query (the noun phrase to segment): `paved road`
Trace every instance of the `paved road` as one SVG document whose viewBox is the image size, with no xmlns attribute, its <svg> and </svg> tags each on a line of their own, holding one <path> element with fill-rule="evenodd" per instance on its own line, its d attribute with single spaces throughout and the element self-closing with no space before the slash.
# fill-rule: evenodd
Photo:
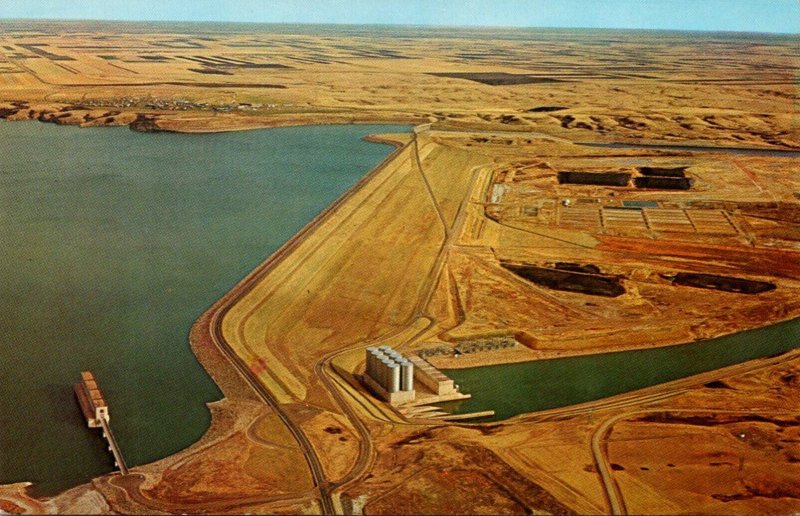
<svg viewBox="0 0 800 516">
<path fill-rule="evenodd" d="M 246 295 L 273 269 L 284 260 L 325 220 L 337 209 L 368 183 L 402 152 L 406 149 L 408 145 L 400 146 L 342 196 L 329 206 L 224 297 L 219 308 L 212 314 L 210 325 L 212 340 L 263 401 L 272 408 L 297 441 L 306 459 L 315 485 L 318 490 L 322 512 L 326 514 L 335 514 L 336 510 L 331 492 L 335 487 L 342 485 L 344 481 L 333 484 L 328 481 L 316 451 L 299 424 L 295 423 L 283 409 L 280 403 L 252 372 L 248 366 L 235 352 L 225 338 L 222 328 L 222 321 L 229 310 Z M 372 444 L 366 428 L 323 372 L 327 357 L 323 357 L 315 366 L 316 372 L 348 418 L 353 424 L 360 436 L 360 451 L 356 466 L 351 472 L 354 476 L 367 467 L 372 455 Z"/>
<path fill-rule="evenodd" d="M 623 496 L 614 478 L 613 472 L 607 459 L 606 446 L 606 440 L 613 425 L 634 415 L 667 412 L 726 414 L 743 414 L 766 413 L 773 415 L 797 416 L 795 412 L 775 411 L 773 407 L 760 410 L 756 407 L 745 409 L 732 410 L 711 408 L 672 408 L 661 406 L 627 411 L 609 418 L 602 422 L 594 431 L 591 440 L 591 447 L 594 460 L 601 479 L 611 514 L 618 515 L 628 514 Z M 688 384 L 706 383 L 715 379 L 759 370 L 798 358 L 800 352 L 794 351 L 774 358 L 745 363 L 699 375 L 667 384 L 666 389 L 662 386 L 660 390 L 681 389 Z M 634 397 L 630 402 L 637 402 Z M 656 390 L 652 388 L 647 390 Z"/>
</svg>

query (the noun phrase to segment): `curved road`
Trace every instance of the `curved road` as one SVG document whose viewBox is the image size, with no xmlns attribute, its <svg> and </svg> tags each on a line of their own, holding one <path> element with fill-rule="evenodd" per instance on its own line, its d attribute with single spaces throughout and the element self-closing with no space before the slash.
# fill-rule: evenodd
<svg viewBox="0 0 800 516">
<path fill-rule="evenodd" d="M 613 472 L 608 462 L 604 448 L 609 431 L 620 420 L 626 419 L 634 415 L 662 413 L 725 414 L 734 414 L 751 415 L 759 409 L 746 409 L 732 410 L 709 408 L 701 409 L 672 408 L 660 407 L 649 409 L 643 409 L 625 412 L 605 420 L 595 431 L 592 436 L 591 445 L 594 461 L 602 480 L 606 496 L 609 503 L 610 513 L 614 515 L 624 515 L 628 513 L 621 491 L 613 476 Z M 766 409 L 771 415 L 797 416 L 795 412 L 781 411 L 775 411 L 772 407 Z"/>
<path fill-rule="evenodd" d="M 628 514 L 621 491 L 613 477 L 613 473 L 607 460 L 604 448 L 605 440 L 614 424 L 635 414 L 667 412 L 738 414 L 754 414 L 758 408 L 752 408 L 736 410 L 731 409 L 699 408 L 694 409 L 684 408 L 675 408 L 655 407 L 627 411 L 604 420 L 594 431 L 591 440 L 591 447 L 594 461 L 601 479 L 611 514 L 619 515 Z M 665 395 L 662 399 L 684 391 L 695 385 L 708 383 L 710 381 L 757 371 L 800 357 L 800 351 L 795 350 L 776 357 L 751 361 L 711 371 L 665 384 L 654 386 L 647 388 L 642 392 L 651 392 L 655 391 L 654 396 L 660 391 Z M 776 411 L 771 407 L 768 412 L 775 415 L 797 415 L 793 412 Z M 636 404 L 642 403 L 640 398 Z M 625 403 L 630 406 L 635 403 Z M 632 401 L 637 401 L 635 396 Z"/>
<path fill-rule="evenodd" d="M 332 485 L 328 481 L 316 451 L 301 427 L 290 418 L 279 402 L 252 372 L 245 362 L 238 356 L 227 341 L 222 330 L 222 321 L 230 309 L 247 294 L 276 266 L 289 256 L 299 246 L 300 242 L 333 212 L 366 184 L 391 161 L 405 149 L 405 144 L 394 151 L 346 192 L 323 211 L 226 295 L 213 310 L 209 324 L 210 333 L 214 343 L 264 402 L 272 408 L 297 441 L 306 459 L 315 485 L 318 490 L 322 512 L 326 514 L 335 514 L 335 508 L 331 494 Z M 367 430 L 363 426 L 362 431 L 368 436 Z M 340 397 L 336 400 L 346 405 Z"/>
<path fill-rule="evenodd" d="M 413 146 L 414 158 L 417 168 L 422 177 L 426 190 L 444 230 L 445 239 L 437 254 L 436 262 L 426 280 L 426 284 L 422 291 L 422 296 L 413 313 L 406 322 L 407 326 L 367 342 L 361 341 L 353 343 L 345 348 L 337 350 L 326 355 L 316 363 L 315 370 L 316 376 L 321 379 L 325 387 L 359 435 L 359 453 L 355 463 L 351 468 L 347 475 L 331 486 L 333 488 L 343 487 L 359 479 L 367 473 L 374 456 L 374 448 L 368 428 L 344 397 L 327 372 L 332 369 L 331 362 L 334 358 L 346 352 L 389 338 L 394 334 L 401 333 L 416 320 L 422 317 L 428 318 L 429 323 L 416 334 L 427 332 L 435 322 L 421 313 L 435 286 L 437 277 L 443 265 L 446 251 L 452 243 L 454 231 L 449 227 L 429 182 L 424 172 L 419 154 L 418 132 L 414 131 L 408 146 Z M 458 214 L 463 211 L 463 202 Z"/>
<path fill-rule="evenodd" d="M 416 132 L 410 142 L 398 148 L 347 192 L 318 216 L 224 297 L 212 315 L 210 324 L 212 340 L 264 402 L 272 408 L 296 439 L 305 456 L 318 492 L 322 511 L 327 514 L 335 514 L 332 491 L 355 481 L 367 473 L 374 458 L 374 449 L 369 430 L 330 377 L 333 373 L 331 363 L 336 356 L 368 344 L 362 341 L 327 354 L 316 362 L 314 372 L 359 435 L 359 451 L 357 459 L 346 476 L 334 484 L 327 480 L 318 455 L 303 430 L 281 407 L 279 402 L 251 371 L 226 340 L 220 325 L 226 313 L 278 264 L 288 257 L 307 235 L 406 148 L 413 145 L 416 163 L 439 219 L 444 227 L 445 237 L 414 313 L 410 318 L 408 324 L 421 317 L 427 317 L 430 323 L 417 334 L 425 333 L 435 324 L 434 320 L 424 315 L 424 308 L 444 265 L 448 249 L 454 245 L 463 217 L 466 200 L 462 203 L 452 226 L 448 226 L 422 167 Z M 526 420 L 544 420 L 565 415 L 585 413 L 602 408 L 620 407 L 645 401 L 658 401 L 683 391 L 688 381 L 684 380 L 631 395 L 604 400 L 575 407 L 568 407 L 526 416 Z M 608 496 L 612 513 L 625 514 L 624 503 L 602 455 L 601 441 L 615 421 L 636 412 L 628 412 L 605 422 L 596 430 L 592 440 L 592 447 L 599 472 Z M 385 340 L 389 335 L 384 335 L 374 340 Z"/>
</svg>

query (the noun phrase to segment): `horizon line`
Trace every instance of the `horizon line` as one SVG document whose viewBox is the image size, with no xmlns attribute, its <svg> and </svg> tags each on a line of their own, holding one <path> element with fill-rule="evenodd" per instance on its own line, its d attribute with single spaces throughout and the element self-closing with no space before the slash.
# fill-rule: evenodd
<svg viewBox="0 0 800 516">
<path fill-rule="evenodd" d="M 178 23 L 201 24 L 221 24 L 225 23 L 247 25 L 291 25 L 314 26 L 347 26 L 370 27 L 423 27 L 435 29 L 460 28 L 487 29 L 535 29 L 580 30 L 635 31 L 652 32 L 678 32 L 701 33 L 778 35 L 785 35 L 789 36 L 800 35 L 800 32 L 756 31 L 747 31 L 728 29 L 655 28 L 633 27 L 604 27 L 537 25 L 449 25 L 427 24 L 391 23 L 322 22 L 292 21 L 253 21 L 231 20 L 182 20 L 87 18 L 10 18 L 0 17 L 0 23 L 9 21 L 26 22 L 99 22 L 122 23 Z"/>
</svg>

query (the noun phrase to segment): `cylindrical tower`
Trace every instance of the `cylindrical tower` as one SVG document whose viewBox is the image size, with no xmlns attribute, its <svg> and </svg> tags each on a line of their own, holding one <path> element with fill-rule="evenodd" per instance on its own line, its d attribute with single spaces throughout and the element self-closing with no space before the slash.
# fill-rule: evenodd
<svg viewBox="0 0 800 516">
<path fill-rule="evenodd" d="M 372 347 L 366 347 L 366 367 L 365 371 L 368 376 L 374 377 L 374 362 L 375 358 L 374 355 L 378 348 Z"/>
<path fill-rule="evenodd" d="M 380 363 L 382 359 L 387 358 L 384 354 L 377 349 L 372 355 L 372 370 L 371 377 L 377 381 L 379 377 L 380 373 L 379 369 L 380 367 Z"/>
<path fill-rule="evenodd" d="M 389 387 L 391 383 L 391 376 L 390 367 L 396 363 L 390 358 L 386 357 L 381 359 L 379 363 L 379 378 L 377 378 L 378 382 L 385 390 L 389 391 Z"/>
<path fill-rule="evenodd" d="M 396 361 L 398 361 L 398 362 L 403 359 L 403 358 L 402 354 L 393 349 L 386 352 L 385 353 L 390 357 Z"/>
<path fill-rule="evenodd" d="M 388 384 L 387 391 L 391 393 L 397 392 L 400 390 L 401 376 L 401 369 L 400 365 L 395 362 L 393 362 L 388 366 L 389 370 L 389 380 Z"/>
<path fill-rule="evenodd" d="M 404 360 L 404 361 L 400 363 L 401 369 L 401 390 L 405 391 L 409 391 L 413 390 L 414 367 L 413 363 L 408 360 Z"/>
</svg>

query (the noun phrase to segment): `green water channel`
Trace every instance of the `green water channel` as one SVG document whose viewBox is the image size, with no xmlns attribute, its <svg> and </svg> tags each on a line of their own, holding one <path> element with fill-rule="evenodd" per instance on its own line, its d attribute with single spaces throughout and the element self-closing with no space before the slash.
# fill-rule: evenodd
<svg viewBox="0 0 800 516">
<path fill-rule="evenodd" d="M 458 383 L 464 392 L 472 394 L 472 398 L 451 407 L 457 413 L 494 410 L 495 416 L 480 421 L 495 421 L 509 418 L 518 414 L 566 406 L 600 399 L 758 358 L 779 354 L 800 347 L 800 319 L 794 319 L 765 327 L 692 343 L 660 348 L 610 353 L 463 369 L 451 369 L 443 371 Z"/>
<path fill-rule="evenodd" d="M 502 420 L 519 414 L 567 406 L 596 400 L 748 361 L 782 353 L 800 347 L 800 318 L 761 328 L 697 342 L 654 349 L 630 351 L 462 369 L 452 369 L 444 371 L 461 386 L 463 392 L 470 393 L 472 398 L 463 402 L 451 403 L 447 408 L 457 413 L 494 410 L 496 415 L 480 421 Z M 585 143 L 581 145 L 603 148 L 661 149 L 791 158 L 800 157 L 799 152 L 762 149 L 745 149 L 718 147 L 698 147 L 671 145 L 653 145 Z M 640 201 L 629 201 L 632 208 Z"/>
<path fill-rule="evenodd" d="M 366 134 L 408 131 L 407 126 L 317 126 L 204 135 L 142 134 L 123 128 L 80 129 L 33 122 L 0 122 L 0 397 L 0 483 L 33 481 L 36 495 L 49 495 L 113 470 L 113 461 L 98 430 L 87 429 L 71 390 L 83 369 L 93 371 L 109 403 L 112 427 L 129 466 L 151 462 L 187 447 L 204 433 L 211 419 L 205 403 L 221 398 L 221 393 L 191 353 L 186 336 L 193 322 L 223 294 L 389 153 L 392 147 L 361 141 Z"/>
</svg>

